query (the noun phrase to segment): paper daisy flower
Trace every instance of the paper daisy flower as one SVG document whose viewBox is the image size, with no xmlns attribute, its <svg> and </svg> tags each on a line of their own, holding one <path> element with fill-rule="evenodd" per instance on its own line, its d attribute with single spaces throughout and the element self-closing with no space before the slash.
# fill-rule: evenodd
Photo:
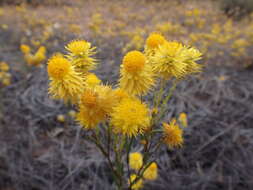
<svg viewBox="0 0 253 190">
<path fill-rule="evenodd" d="M 111 88 L 112 87 L 106 86 L 96 86 L 96 87 L 92 89 L 88 88 L 85 89 L 82 95 L 81 100 L 79 107 L 79 111 L 77 114 L 77 121 L 79 121 L 82 126 L 87 129 L 92 129 L 96 127 L 99 123 L 105 121 L 111 112 L 117 101 L 115 97 L 115 94 Z"/>
<path fill-rule="evenodd" d="M 158 47 L 166 42 L 166 40 L 161 34 L 155 33 L 151 33 L 153 34 L 150 34 L 148 38 L 146 40 L 145 49 L 145 53 L 148 57 L 155 54 L 155 52 Z"/>
<path fill-rule="evenodd" d="M 79 72 L 81 72 L 85 74 L 89 71 L 94 69 L 96 67 L 97 63 L 96 59 L 92 57 L 96 52 L 95 49 L 96 49 L 95 47 L 91 47 L 91 44 L 88 42 L 84 40 L 75 40 L 71 42 L 65 47 L 67 49 L 68 53 L 67 58 L 68 56 L 68 58 Z"/>
<path fill-rule="evenodd" d="M 115 106 L 111 115 L 111 124 L 115 133 L 119 133 L 130 137 L 135 136 L 139 134 L 141 134 L 150 127 L 150 115 L 148 107 L 138 99 L 126 98 L 119 103 Z"/>
<path fill-rule="evenodd" d="M 119 81 L 120 87 L 131 95 L 144 95 L 154 86 L 154 82 L 152 68 L 149 64 L 146 63 L 146 59 L 145 55 L 138 51 L 130 51 L 132 52 L 127 53 L 123 59 L 123 61 L 121 66 L 120 73 L 121 76 Z"/>
<path fill-rule="evenodd" d="M 84 88 L 83 84 L 84 84 L 83 78 L 76 72 L 70 62 L 62 56 L 58 54 L 49 59 L 47 69 L 49 77 L 50 82 L 49 85 L 49 93 L 53 98 L 58 99 L 64 100 L 65 103 L 70 102 L 73 104 L 77 103 L 79 99 L 79 96 L 82 92 Z"/>
<path fill-rule="evenodd" d="M 150 180 L 154 180 L 156 179 L 158 175 L 157 173 L 158 173 L 157 165 L 154 161 L 153 164 L 152 162 L 148 168 L 147 167 L 143 174 L 144 179 Z"/>
<path fill-rule="evenodd" d="M 182 135 L 183 133 L 179 126 L 176 124 L 176 120 L 174 118 L 169 124 L 165 123 L 163 123 L 163 129 L 164 135 L 163 139 L 165 144 L 168 145 L 169 148 L 174 148 L 181 147 L 183 143 L 183 139 Z"/>
<path fill-rule="evenodd" d="M 166 42 L 158 48 L 155 54 L 151 59 L 152 59 L 152 64 L 154 72 L 158 75 L 162 76 L 166 79 L 170 79 L 172 77 L 178 78 L 182 78 L 186 73 L 187 75 L 187 63 L 185 62 L 186 58 L 187 57 L 183 54 L 184 52 L 184 47 L 182 44 L 175 42 Z"/>
<path fill-rule="evenodd" d="M 132 189 L 135 190 L 141 189 L 143 186 L 143 181 L 144 180 L 140 179 L 132 185 Z M 136 180 L 137 176 L 136 174 L 132 174 L 130 177 L 130 183 L 134 182 Z"/>
<path fill-rule="evenodd" d="M 85 81 L 85 83 L 87 87 L 92 88 L 93 88 L 101 83 L 101 81 L 95 74 L 91 73 L 90 73 L 86 76 Z"/>
<path fill-rule="evenodd" d="M 133 152 L 135 153 L 130 153 L 129 158 L 129 165 L 131 169 L 138 170 L 142 167 L 143 163 L 143 159 L 142 154 L 138 152 Z"/>
</svg>

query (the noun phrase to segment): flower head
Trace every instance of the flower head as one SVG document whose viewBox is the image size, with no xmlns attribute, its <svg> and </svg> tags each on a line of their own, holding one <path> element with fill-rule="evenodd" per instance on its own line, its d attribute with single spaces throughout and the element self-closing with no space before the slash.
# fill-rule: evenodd
<svg viewBox="0 0 253 190">
<path fill-rule="evenodd" d="M 96 127 L 99 123 L 105 121 L 109 115 L 112 111 L 113 108 L 117 102 L 117 99 L 115 98 L 115 94 L 111 88 L 112 87 L 106 86 L 97 86 L 93 88 L 86 88 L 83 93 L 81 99 L 81 101 L 79 105 L 79 111 L 77 115 L 77 119 L 84 128 L 88 129 L 92 129 Z"/>
<path fill-rule="evenodd" d="M 178 120 L 182 125 L 183 127 L 187 127 L 188 124 L 187 119 L 187 114 L 183 112 L 181 113 L 180 114 Z"/>
<path fill-rule="evenodd" d="M 184 46 L 180 43 L 174 42 L 166 42 L 158 48 L 154 55 L 150 58 L 153 69 L 156 74 L 162 76 L 166 79 L 170 79 L 168 78 L 174 77 L 178 79 L 185 77 L 187 75 L 202 71 L 201 70 L 201 66 L 195 62 L 200 59 L 201 59 L 201 53 L 197 50 L 195 48 L 191 48 Z"/>
<path fill-rule="evenodd" d="M 48 68 L 48 73 L 49 77 L 52 77 L 53 79 L 62 80 L 66 75 L 70 73 L 71 68 L 71 64 L 68 60 L 61 56 L 54 56 L 50 59 L 49 60 L 48 65 L 47 70 Z"/>
<path fill-rule="evenodd" d="M 181 147 L 183 143 L 182 131 L 176 123 L 176 121 L 174 118 L 169 124 L 165 123 L 163 123 L 164 139 L 164 143 L 168 145 L 170 147 L 168 148 Z"/>
<path fill-rule="evenodd" d="M 143 174 L 143 177 L 148 180 L 154 180 L 156 179 L 158 174 L 157 174 L 158 172 L 157 165 L 154 161 L 153 164 L 152 162 L 148 168 L 147 167 Z"/>
<path fill-rule="evenodd" d="M 58 116 L 57 114 L 57 121 L 63 123 L 65 122 L 65 116 L 63 114 L 59 114 Z"/>
<path fill-rule="evenodd" d="M 127 92 L 119 88 L 118 88 L 114 90 L 115 95 L 118 101 L 119 102 L 123 100 L 125 98 L 129 98 L 129 96 Z"/>
<path fill-rule="evenodd" d="M 77 70 L 85 74 L 89 71 L 95 68 L 96 64 L 97 64 L 96 60 L 92 57 L 96 52 L 95 51 L 96 48 L 95 47 L 91 47 L 91 44 L 88 42 L 84 40 L 75 40 L 71 42 L 65 47 L 68 51 L 68 56 L 67 56 L 71 61 Z"/>
<path fill-rule="evenodd" d="M 186 71 L 187 65 L 185 62 L 185 57 L 182 52 L 183 52 L 183 45 L 179 43 L 175 42 L 166 42 L 161 47 L 160 45 L 155 54 L 152 58 L 151 57 L 154 71 L 157 75 L 161 75 L 168 80 L 171 76 L 172 77 L 180 78 L 186 74 Z"/>
<path fill-rule="evenodd" d="M 140 52 L 138 51 L 132 51 L 128 53 L 124 56 L 123 61 L 123 65 L 126 71 L 130 73 L 133 73 L 140 72 L 143 68 L 145 64 L 146 60 L 145 56 Z"/>
<path fill-rule="evenodd" d="M 4 62 L 0 62 L 0 72 L 8 72 L 9 70 L 9 65 L 8 64 Z"/>
<path fill-rule="evenodd" d="M 127 92 L 132 95 L 143 95 L 147 93 L 154 85 L 154 82 L 152 69 L 150 65 L 146 63 L 146 57 L 141 52 L 137 51 L 132 51 L 128 53 L 127 53 L 123 60 L 121 67 L 120 72 L 121 77 L 119 82 L 120 84 L 120 88 L 121 88 Z"/>
<path fill-rule="evenodd" d="M 153 33 L 150 35 L 149 36 L 146 41 L 146 44 L 147 48 L 153 49 L 158 48 L 159 45 L 161 45 L 166 41 L 164 37 L 161 35 L 157 33 Z"/>
<path fill-rule="evenodd" d="M 130 153 L 129 158 L 129 165 L 131 169 L 138 170 L 142 167 L 143 163 L 143 159 L 142 154 L 138 152 L 133 152 L 135 153 Z"/>
<path fill-rule="evenodd" d="M 30 53 L 30 47 L 27 45 L 23 44 L 20 46 L 20 50 L 21 50 L 23 54 L 27 54 Z"/>
<path fill-rule="evenodd" d="M 141 189 L 143 186 L 143 180 L 142 179 L 138 179 L 138 181 L 137 181 L 132 185 L 132 189 L 135 190 Z M 130 177 L 130 183 L 132 183 L 136 180 L 137 176 L 136 174 L 132 174 Z"/>
<path fill-rule="evenodd" d="M 86 77 L 86 78 L 85 82 L 88 87 L 93 88 L 101 83 L 101 81 L 95 74 L 91 73 L 89 73 Z"/>
<path fill-rule="evenodd" d="M 150 115 L 149 110 L 146 105 L 142 103 L 137 99 L 125 98 L 119 103 L 115 106 L 111 115 L 111 123 L 113 127 L 114 132 L 129 136 L 129 137 L 133 136 L 137 136 L 138 134 L 142 134 L 143 132 L 149 128 L 150 122 Z"/>
<path fill-rule="evenodd" d="M 202 56 L 202 53 L 198 50 L 192 47 L 189 47 L 184 49 L 184 53 L 186 58 L 187 67 L 186 70 L 188 74 L 192 74 L 201 72 L 202 70 L 202 65 L 196 63 L 196 61 L 200 60 Z"/>
<path fill-rule="evenodd" d="M 83 90 L 84 86 L 83 78 L 76 72 L 70 62 L 62 56 L 63 55 L 58 54 L 49 59 L 47 69 L 50 81 L 49 86 L 49 93 L 53 98 L 58 99 L 64 100 L 65 104 L 66 103 L 70 101 L 73 105 L 79 101 L 79 97 Z"/>
</svg>

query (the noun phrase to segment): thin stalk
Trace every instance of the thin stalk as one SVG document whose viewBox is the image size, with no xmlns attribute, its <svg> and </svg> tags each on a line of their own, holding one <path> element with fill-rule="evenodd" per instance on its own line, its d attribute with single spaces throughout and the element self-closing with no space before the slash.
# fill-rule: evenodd
<svg viewBox="0 0 253 190">
<path fill-rule="evenodd" d="M 95 144 L 98 148 L 100 151 L 104 156 L 106 158 L 110 168 L 112 172 L 115 179 L 115 181 L 118 187 L 120 186 L 120 182 L 117 181 L 120 179 L 120 175 L 118 174 L 117 170 L 114 169 L 114 166 L 112 161 L 109 155 L 104 149 L 103 147 L 99 142 L 96 135 L 93 132 L 93 138 L 88 136 L 86 136 L 88 140 L 89 140 Z"/>
<path fill-rule="evenodd" d="M 153 102 L 154 100 L 154 108 L 157 108 L 158 107 L 162 97 L 164 90 L 166 82 L 163 80 L 161 82 L 160 91 L 159 89 L 158 93 L 155 94 L 154 98 Z"/>
<path fill-rule="evenodd" d="M 129 156 L 131 149 L 131 148 L 133 141 L 134 137 L 131 137 L 129 144 L 127 142 L 127 148 L 126 146 L 127 151 L 126 154 L 127 152 L 126 156 L 127 168 L 128 175 L 128 179 L 130 179 L 130 173 L 129 160 Z M 129 186 L 129 190 L 132 190 L 131 186 Z"/>
<path fill-rule="evenodd" d="M 154 123 L 156 123 L 163 117 L 166 110 L 166 106 L 168 102 L 171 98 L 173 94 L 173 93 L 175 90 L 177 86 L 177 81 L 175 80 L 174 82 L 173 80 L 173 84 L 169 91 L 168 95 L 167 95 L 163 101 L 161 106 L 161 110 L 159 114 L 158 114 L 154 120 Z"/>
</svg>

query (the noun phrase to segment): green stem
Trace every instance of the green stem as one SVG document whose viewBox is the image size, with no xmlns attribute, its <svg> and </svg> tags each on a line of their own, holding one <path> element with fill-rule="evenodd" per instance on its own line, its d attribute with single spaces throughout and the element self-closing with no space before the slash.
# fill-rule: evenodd
<svg viewBox="0 0 253 190">
<path fill-rule="evenodd" d="M 154 99 L 154 108 L 157 108 L 159 105 L 162 97 L 166 82 L 163 80 L 162 79 L 160 89 L 158 93 L 155 94 Z"/>
<path fill-rule="evenodd" d="M 108 163 L 111 170 L 116 183 L 119 188 L 121 186 L 119 181 L 118 180 L 122 177 L 118 174 L 117 170 L 114 169 L 114 165 L 109 155 L 104 149 L 103 147 L 99 142 L 96 135 L 93 132 L 93 138 L 89 136 L 86 136 L 86 138 L 95 144 L 107 160 Z"/>
<path fill-rule="evenodd" d="M 173 94 L 173 93 L 175 90 L 177 86 L 177 81 L 175 81 L 177 80 L 173 81 L 173 84 L 169 91 L 168 95 L 166 97 L 163 101 L 161 106 L 161 110 L 159 114 L 158 114 L 154 120 L 154 123 L 157 123 L 162 117 L 163 119 L 164 113 L 165 115 L 166 107 L 168 102 L 171 98 Z"/>
<path fill-rule="evenodd" d="M 129 160 L 129 156 L 131 149 L 131 148 L 133 141 L 134 137 L 131 137 L 129 144 L 127 142 L 127 148 L 126 146 L 127 150 L 127 154 L 126 157 L 127 165 L 128 175 L 128 179 L 130 179 L 130 173 Z M 132 190 L 131 186 L 130 185 L 129 190 Z"/>
</svg>

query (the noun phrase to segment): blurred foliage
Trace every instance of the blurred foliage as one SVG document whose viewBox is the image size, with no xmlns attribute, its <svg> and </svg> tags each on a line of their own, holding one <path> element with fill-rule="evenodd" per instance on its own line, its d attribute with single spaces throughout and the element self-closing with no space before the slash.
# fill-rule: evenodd
<svg viewBox="0 0 253 190">
<path fill-rule="evenodd" d="M 221 6 L 224 13 L 228 15 L 229 16 L 239 19 L 240 19 L 245 16 L 251 14 L 249 13 L 253 12 L 253 0 L 222 0 Z"/>
</svg>

